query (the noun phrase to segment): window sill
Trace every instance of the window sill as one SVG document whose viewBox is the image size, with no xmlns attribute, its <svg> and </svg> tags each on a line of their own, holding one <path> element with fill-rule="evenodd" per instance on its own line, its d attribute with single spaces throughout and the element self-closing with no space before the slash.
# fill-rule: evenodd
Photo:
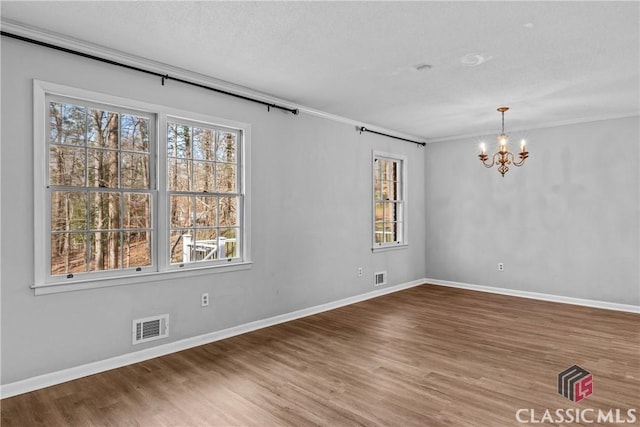
<svg viewBox="0 0 640 427">
<path fill-rule="evenodd" d="M 68 283 L 55 283 L 35 284 L 31 286 L 36 296 L 59 293 L 86 290 L 108 287 L 128 285 L 169 280 L 174 279 L 182 279 L 192 277 L 251 269 L 252 262 L 248 261 L 227 265 L 210 266 L 185 270 L 174 270 L 162 272 L 156 272 L 135 274 L 110 278 L 90 279 Z"/>
<path fill-rule="evenodd" d="M 382 246 L 377 246 L 372 248 L 372 252 L 375 253 L 380 252 L 395 251 L 393 250 L 407 249 L 409 245 L 405 243 L 405 244 L 390 245 Z"/>
</svg>

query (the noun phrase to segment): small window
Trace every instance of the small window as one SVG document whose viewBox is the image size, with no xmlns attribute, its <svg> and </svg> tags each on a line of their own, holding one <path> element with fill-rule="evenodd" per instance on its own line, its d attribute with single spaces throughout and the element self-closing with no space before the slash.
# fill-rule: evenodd
<svg viewBox="0 0 640 427">
<path fill-rule="evenodd" d="M 383 153 L 374 152 L 373 159 L 373 249 L 386 248 L 406 245 L 406 220 L 405 216 L 406 208 L 405 182 L 406 172 L 406 161 L 404 157 Z"/>
</svg>

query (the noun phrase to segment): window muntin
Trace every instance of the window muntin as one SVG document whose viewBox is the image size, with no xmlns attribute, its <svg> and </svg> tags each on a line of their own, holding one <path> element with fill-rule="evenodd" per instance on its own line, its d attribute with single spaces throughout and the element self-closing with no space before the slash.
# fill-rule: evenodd
<svg viewBox="0 0 640 427">
<path fill-rule="evenodd" d="M 374 247 L 396 246 L 405 243 L 404 232 L 405 223 L 404 218 L 404 169 L 405 159 L 374 153 L 373 166 L 373 207 L 374 211 L 373 242 Z"/>
<path fill-rule="evenodd" d="M 50 208 L 49 223 L 49 275 L 71 278 L 81 273 L 148 267 L 153 264 L 151 243 L 153 207 L 151 181 L 150 146 L 149 142 L 155 119 L 150 114 L 96 104 L 84 101 L 51 96 L 47 98 L 48 116 L 48 177 L 46 190 Z"/>
<path fill-rule="evenodd" d="M 242 134 L 237 130 L 194 123 L 170 118 L 167 124 L 167 168 L 170 224 L 169 247 L 169 257 L 171 264 L 182 266 L 187 263 L 199 263 L 205 261 L 229 261 L 240 257 L 241 241 L 241 217 L 243 197 L 239 191 L 240 185 L 238 172 L 240 163 L 239 143 Z"/>
</svg>

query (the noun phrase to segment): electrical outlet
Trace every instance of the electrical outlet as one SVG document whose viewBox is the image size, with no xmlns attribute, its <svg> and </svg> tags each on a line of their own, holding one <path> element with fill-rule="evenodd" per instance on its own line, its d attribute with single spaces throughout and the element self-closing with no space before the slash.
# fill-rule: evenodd
<svg viewBox="0 0 640 427">
<path fill-rule="evenodd" d="M 499 264 L 498 262 L 498 271 L 502 272 L 503 270 L 504 272 L 504 263 L 500 262 Z"/>
<path fill-rule="evenodd" d="M 357 269 L 357 273 L 358 277 L 362 277 L 363 275 L 363 269 L 364 268 L 360 267 Z"/>
<path fill-rule="evenodd" d="M 201 296 L 201 306 L 204 307 L 208 306 L 209 304 L 209 297 L 208 293 L 203 293 Z"/>
</svg>

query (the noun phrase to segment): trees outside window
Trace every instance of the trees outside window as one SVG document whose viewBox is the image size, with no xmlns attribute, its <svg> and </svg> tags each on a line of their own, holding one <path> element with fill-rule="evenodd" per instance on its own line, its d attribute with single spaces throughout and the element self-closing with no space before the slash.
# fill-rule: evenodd
<svg viewBox="0 0 640 427">
<path fill-rule="evenodd" d="M 192 125 L 176 121 L 169 121 L 167 128 L 168 185 L 170 204 L 170 259 L 172 263 L 200 262 L 215 259 L 233 259 L 239 256 L 240 219 L 239 215 L 242 204 L 242 195 L 239 191 L 238 174 L 238 132 L 227 129 Z"/>
<path fill-rule="evenodd" d="M 34 165 L 35 169 L 35 288 L 132 277 L 140 274 L 190 271 L 194 267 L 223 267 L 248 263 L 246 213 L 247 184 L 244 166 L 249 125 L 43 82 L 35 81 Z"/>
<path fill-rule="evenodd" d="M 152 196 L 150 181 L 150 159 L 149 132 L 154 123 L 153 117 L 142 113 L 96 107 L 77 101 L 50 99 L 48 103 L 49 143 L 48 192 L 50 196 L 50 272 L 51 276 L 66 275 L 70 278 L 77 273 L 150 266 L 152 262 L 151 240 Z"/>
<path fill-rule="evenodd" d="M 391 154 L 374 152 L 373 159 L 373 249 L 406 245 L 405 229 L 406 225 L 405 210 L 406 196 L 405 191 L 406 181 L 406 159 L 401 156 L 396 156 Z"/>
</svg>

